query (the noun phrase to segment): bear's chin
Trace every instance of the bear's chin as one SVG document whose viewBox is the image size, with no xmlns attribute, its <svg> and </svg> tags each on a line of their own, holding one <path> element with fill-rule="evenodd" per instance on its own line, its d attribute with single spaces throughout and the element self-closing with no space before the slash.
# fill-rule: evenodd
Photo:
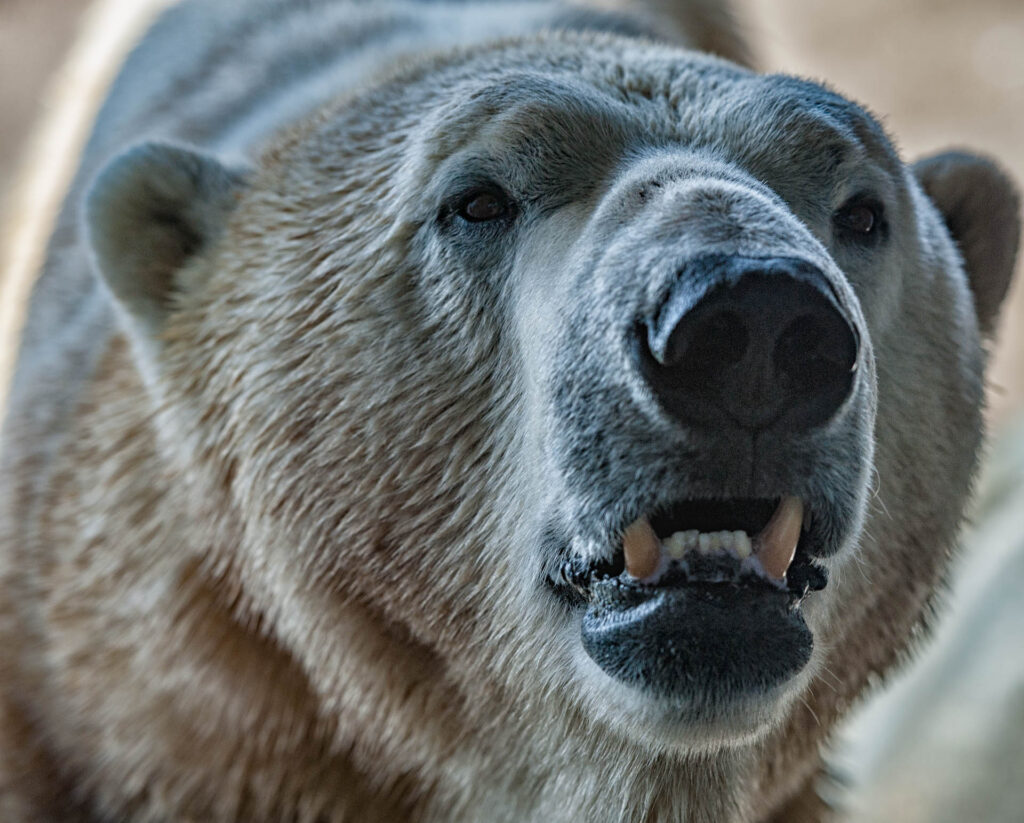
<svg viewBox="0 0 1024 823">
<path fill-rule="evenodd" d="M 775 727 L 811 677 L 814 637 L 802 615 L 800 599 L 788 592 L 753 586 L 693 584 L 654 588 L 623 586 L 620 581 L 609 581 L 603 589 L 599 586 L 579 625 L 580 664 L 598 715 L 625 735 L 661 747 L 703 752 L 752 743 Z"/>
<path fill-rule="evenodd" d="M 810 679 L 813 663 L 808 665 L 790 680 L 759 694 L 746 694 L 697 688 L 687 697 L 662 697 L 628 686 L 604 673 L 588 659 L 589 665 L 581 663 L 589 695 L 588 708 L 591 718 L 620 736 L 655 751 L 698 756 L 712 755 L 727 750 L 756 744 L 782 725 Z"/>
</svg>

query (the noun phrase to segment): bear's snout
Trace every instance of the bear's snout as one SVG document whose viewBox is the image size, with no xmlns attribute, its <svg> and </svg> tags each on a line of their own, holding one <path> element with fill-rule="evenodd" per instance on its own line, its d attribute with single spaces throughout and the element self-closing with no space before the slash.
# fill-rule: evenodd
<svg viewBox="0 0 1024 823">
<path fill-rule="evenodd" d="M 855 324 L 839 304 L 825 275 L 813 264 L 796 258 L 711 255 L 696 259 L 682 267 L 657 310 L 635 325 L 634 349 L 640 370 L 664 411 L 686 427 L 730 426 L 753 431 L 771 427 L 797 432 L 831 420 L 853 390 L 860 345 Z"/>
</svg>

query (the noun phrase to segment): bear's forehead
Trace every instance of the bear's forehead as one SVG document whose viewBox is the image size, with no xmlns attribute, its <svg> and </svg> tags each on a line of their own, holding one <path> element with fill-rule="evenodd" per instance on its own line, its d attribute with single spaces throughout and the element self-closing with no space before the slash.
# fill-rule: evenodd
<svg viewBox="0 0 1024 823">
<path fill-rule="evenodd" d="M 809 153 L 835 167 L 855 157 L 872 157 L 891 167 L 899 162 L 882 127 L 861 107 L 817 83 L 781 75 L 760 75 L 727 62 L 685 50 L 604 36 L 593 38 L 545 38 L 467 54 L 433 74 L 425 71 L 407 92 L 411 108 L 418 109 L 415 138 L 428 140 L 440 157 L 449 154 L 478 136 L 510 145 L 523 144 L 534 148 L 574 146 L 589 150 L 597 144 L 678 144 L 713 147 L 739 159 L 748 156 L 790 165 Z"/>
<path fill-rule="evenodd" d="M 476 65 L 471 61 L 457 68 L 457 79 L 441 82 L 411 136 L 425 177 L 454 157 L 459 164 L 469 157 L 495 157 L 513 161 L 527 176 L 578 175 L 588 166 L 596 169 L 634 153 L 650 149 L 698 149 L 739 164 L 761 180 L 772 181 L 799 176 L 803 190 L 826 189 L 849 168 L 874 166 L 891 179 L 899 174 L 900 161 L 879 124 L 862 108 L 816 83 L 780 75 L 758 75 L 719 60 L 680 50 L 658 49 L 654 54 L 583 52 L 560 62 L 510 60 L 505 66 L 489 55 Z"/>
<path fill-rule="evenodd" d="M 460 85 L 448 99 L 437 100 L 422 123 L 429 132 L 457 140 L 468 131 L 526 139 L 532 136 L 572 139 L 584 131 L 605 138 L 639 134 L 654 140 L 694 143 L 715 141 L 741 144 L 769 140 L 780 148 L 812 142 L 846 152 L 869 141 L 883 147 L 887 142 L 876 124 L 855 105 L 807 82 L 790 83 L 791 78 L 741 75 L 714 76 L 707 72 L 682 72 L 656 85 L 657 75 L 647 78 L 545 73 L 526 69 L 487 78 L 477 78 Z"/>
<path fill-rule="evenodd" d="M 793 188 L 793 201 L 818 201 L 851 168 L 865 169 L 888 190 L 900 183 L 902 164 L 880 125 L 864 109 L 817 83 L 781 75 L 761 75 L 722 60 L 678 48 L 608 36 L 541 35 L 533 38 L 453 54 L 415 65 L 316 118 L 310 130 L 291 135 L 289 150 L 272 153 L 277 173 L 302 178 L 308 173 L 375 179 L 400 176 L 404 192 L 434 189 L 437 179 L 479 172 L 517 178 L 526 189 L 537 183 L 573 182 L 615 167 L 621 159 L 653 149 L 698 149 L 735 164 L 769 185 Z"/>
</svg>

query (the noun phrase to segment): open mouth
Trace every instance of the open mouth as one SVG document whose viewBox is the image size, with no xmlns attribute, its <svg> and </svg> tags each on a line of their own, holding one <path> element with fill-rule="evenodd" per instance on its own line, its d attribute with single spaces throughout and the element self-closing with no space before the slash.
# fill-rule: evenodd
<svg viewBox="0 0 1024 823">
<path fill-rule="evenodd" d="M 610 677 L 658 696 L 666 697 L 704 719 L 710 706 L 724 712 L 732 702 L 765 694 L 795 676 L 809 661 L 814 640 L 799 609 L 805 595 L 827 586 L 827 572 L 814 562 L 821 539 L 802 499 L 787 495 L 773 499 L 687 500 L 638 518 L 622 530 L 621 549 L 610 562 L 587 562 L 573 558 L 562 569 L 562 579 L 586 607 L 580 624 L 583 649 Z"/>
<path fill-rule="evenodd" d="M 802 499 L 789 495 L 774 499 L 688 500 L 679 502 L 670 508 L 637 518 L 622 533 L 621 549 L 611 561 L 585 563 L 575 557 L 562 568 L 562 576 L 582 599 L 589 601 L 595 584 L 616 578 L 623 586 L 664 587 L 691 584 L 724 584 L 771 588 L 801 597 L 808 592 L 823 589 L 827 583 L 827 571 L 812 561 L 819 540 Z"/>
</svg>

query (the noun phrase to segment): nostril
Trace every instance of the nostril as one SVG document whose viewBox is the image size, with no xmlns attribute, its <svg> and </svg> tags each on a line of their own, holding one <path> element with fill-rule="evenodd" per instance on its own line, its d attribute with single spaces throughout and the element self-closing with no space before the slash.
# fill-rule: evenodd
<svg viewBox="0 0 1024 823">
<path fill-rule="evenodd" d="M 791 397 L 830 398 L 834 390 L 842 390 L 843 395 L 856 367 L 858 351 L 857 340 L 849 326 L 838 313 L 825 310 L 816 313 L 802 314 L 788 324 L 778 338 L 773 355 L 774 372 L 784 383 L 784 389 Z"/>
<path fill-rule="evenodd" d="M 685 372 L 693 374 L 726 368 L 742 361 L 746 355 L 750 342 L 750 335 L 741 317 L 733 311 L 720 311 L 691 326 L 677 329 L 669 343 L 665 364 L 675 366 Z"/>
<path fill-rule="evenodd" d="M 774 363 L 777 373 L 804 375 L 813 382 L 814 373 L 828 368 L 829 357 L 825 346 L 825 330 L 822 323 L 812 316 L 805 315 L 791 322 L 780 336 L 775 348 Z"/>
</svg>

